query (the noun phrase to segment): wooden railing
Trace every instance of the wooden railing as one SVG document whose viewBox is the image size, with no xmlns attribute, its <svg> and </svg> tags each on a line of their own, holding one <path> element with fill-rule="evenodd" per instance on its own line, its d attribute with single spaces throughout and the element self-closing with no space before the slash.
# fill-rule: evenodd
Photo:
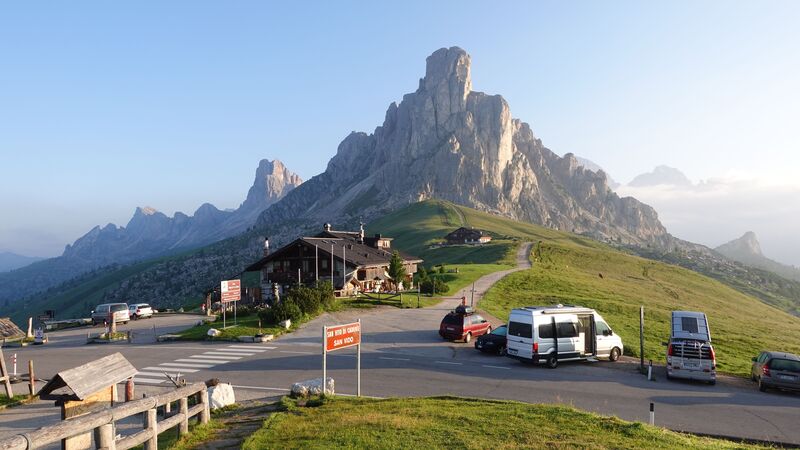
<svg viewBox="0 0 800 450">
<path fill-rule="evenodd" d="M 144 443 L 145 450 L 157 450 L 158 434 L 177 425 L 181 436 L 189 433 L 188 422 L 190 418 L 199 415 L 200 424 L 207 423 L 210 417 L 208 392 L 204 383 L 195 383 L 155 396 L 132 401 L 113 407 L 63 421 L 55 425 L 43 427 L 31 432 L 0 440 L 0 450 L 27 450 L 56 443 L 64 439 L 94 431 L 95 447 L 99 449 L 125 450 Z M 144 413 L 143 429 L 133 434 L 116 439 L 115 422 L 140 413 Z M 179 405 L 177 412 L 159 421 L 157 415 L 157 408 L 177 401 Z M 196 395 L 200 397 L 198 403 L 192 407 L 188 407 L 188 398 Z"/>
</svg>

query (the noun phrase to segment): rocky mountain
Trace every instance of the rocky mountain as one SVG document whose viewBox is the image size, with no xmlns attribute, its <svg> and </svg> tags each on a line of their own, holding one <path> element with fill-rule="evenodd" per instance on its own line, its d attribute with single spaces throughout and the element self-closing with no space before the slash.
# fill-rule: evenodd
<svg viewBox="0 0 800 450">
<path fill-rule="evenodd" d="M 14 299 L 42 290 L 83 273 L 112 264 L 122 264 L 195 248 L 239 234 L 253 226 L 260 213 L 302 184 L 302 180 L 279 161 L 262 160 L 259 164 L 254 181 L 244 202 L 235 211 L 223 211 L 208 203 L 201 205 L 191 217 L 178 211 L 172 218 L 150 207 L 138 207 L 125 228 L 110 224 L 102 227 L 97 226 L 65 248 L 62 256 L 39 262 L 13 272 L 0 275 L 0 300 Z"/>
<path fill-rule="evenodd" d="M 773 260 L 763 255 L 759 242 L 755 233 L 751 231 L 747 231 L 743 236 L 716 247 L 715 250 L 721 254 L 733 260 L 743 264 L 772 272 L 787 278 L 800 281 L 800 269 L 796 267 L 790 266 Z"/>
<path fill-rule="evenodd" d="M 21 255 L 11 252 L 0 252 L 0 272 L 5 272 L 20 268 L 41 260 L 44 259 L 39 257 L 33 257 Z"/>
<path fill-rule="evenodd" d="M 544 146 L 527 123 L 513 118 L 508 103 L 499 95 L 489 95 L 472 89 L 470 56 L 458 47 L 439 49 L 427 58 L 425 75 L 416 91 L 405 95 L 399 104 L 391 103 L 382 124 L 372 134 L 353 132 L 342 141 L 324 173 L 312 178 L 263 213 L 258 222 L 258 226 L 267 227 L 290 221 L 323 221 L 356 222 L 416 201 L 436 198 L 521 220 L 590 235 L 597 238 L 639 245 L 667 246 L 673 240 L 659 221 L 654 209 L 632 198 L 621 198 L 609 189 L 606 173 L 585 169 L 571 153 L 561 157 Z"/>
<path fill-rule="evenodd" d="M 632 181 L 628 183 L 629 186 L 640 187 L 664 185 L 679 186 L 691 186 L 692 182 L 679 170 L 665 165 L 661 165 L 656 167 L 653 171 L 636 176 Z"/>
<path fill-rule="evenodd" d="M 586 158 L 576 156 L 579 165 L 583 166 L 586 169 L 596 172 L 603 171 L 606 175 L 608 185 L 611 189 L 615 189 L 619 187 L 620 183 L 616 181 L 598 164 Z"/>
</svg>

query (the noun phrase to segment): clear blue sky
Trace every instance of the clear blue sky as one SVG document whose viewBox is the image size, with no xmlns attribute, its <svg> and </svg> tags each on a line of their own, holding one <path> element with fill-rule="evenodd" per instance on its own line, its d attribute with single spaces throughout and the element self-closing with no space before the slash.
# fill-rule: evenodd
<svg viewBox="0 0 800 450">
<path fill-rule="evenodd" d="M 351 130 L 371 131 L 382 122 L 387 104 L 416 89 L 427 55 L 443 46 L 459 45 L 472 55 L 474 89 L 505 96 L 514 116 L 530 123 L 535 133 L 556 153 L 572 152 L 592 159 L 623 183 L 660 163 L 678 167 L 694 181 L 731 172 L 775 179 L 791 178 L 800 166 L 796 129 L 800 113 L 800 2 L 510 2 L 322 2 L 291 6 L 259 2 L 19 2 L 0 5 L 0 153 L 2 157 L 0 249 L 45 256 L 59 254 L 65 245 L 100 223 L 126 224 L 136 205 L 148 205 L 172 215 L 176 209 L 190 214 L 205 201 L 227 209 L 242 202 L 260 158 L 279 159 L 305 179 L 322 172 L 339 143 Z"/>
</svg>

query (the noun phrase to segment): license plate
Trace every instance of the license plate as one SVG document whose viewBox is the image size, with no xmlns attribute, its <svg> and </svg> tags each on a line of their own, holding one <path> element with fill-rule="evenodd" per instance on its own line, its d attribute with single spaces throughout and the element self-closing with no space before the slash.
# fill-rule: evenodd
<svg viewBox="0 0 800 450">
<path fill-rule="evenodd" d="M 796 377 L 792 376 L 782 375 L 780 377 L 781 380 L 788 381 L 794 381 Z"/>
<path fill-rule="evenodd" d="M 454 328 L 452 327 L 446 327 L 446 330 L 449 331 L 454 331 Z"/>
<path fill-rule="evenodd" d="M 517 349 L 509 349 L 506 351 L 510 354 L 517 354 Z"/>
<path fill-rule="evenodd" d="M 684 363 L 683 366 L 684 368 L 691 369 L 696 369 L 699 367 L 698 364 L 688 363 Z"/>
</svg>

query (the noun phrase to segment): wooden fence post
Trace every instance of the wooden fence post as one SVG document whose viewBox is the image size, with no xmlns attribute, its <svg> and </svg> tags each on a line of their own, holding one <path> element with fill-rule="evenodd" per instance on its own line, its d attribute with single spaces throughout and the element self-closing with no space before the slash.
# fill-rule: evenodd
<svg viewBox="0 0 800 450">
<path fill-rule="evenodd" d="M 179 435 L 183 436 L 189 433 L 188 416 L 188 397 L 184 397 L 179 400 L 179 413 L 182 417 L 179 427 Z"/>
<path fill-rule="evenodd" d="M 7 370 L 2 349 L 0 349 L 0 381 L 3 381 L 6 393 L 10 400 L 14 396 L 12 387 L 10 381 L 10 376 Z"/>
<path fill-rule="evenodd" d="M 203 406 L 203 409 L 199 416 L 200 416 L 200 423 L 205 424 L 209 422 L 210 416 L 210 409 L 208 392 L 207 388 L 200 391 L 200 401 Z"/>
<path fill-rule="evenodd" d="M 98 431 L 97 437 L 96 448 L 99 449 L 115 450 L 116 446 L 114 428 L 113 422 L 102 425 L 98 427 L 99 433 Z"/>
<path fill-rule="evenodd" d="M 30 398 L 32 399 L 36 392 L 35 381 L 35 376 L 34 372 L 33 361 L 29 359 L 28 367 L 29 365 L 29 384 Z"/>
<path fill-rule="evenodd" d="M 152 430 L 153 434 L 151 438 L 144 443 L 145 450 L 158 450 L 158 430 L 157 409 L 153 408 L 146 411 L 146 428 Z"/>
</svg>

